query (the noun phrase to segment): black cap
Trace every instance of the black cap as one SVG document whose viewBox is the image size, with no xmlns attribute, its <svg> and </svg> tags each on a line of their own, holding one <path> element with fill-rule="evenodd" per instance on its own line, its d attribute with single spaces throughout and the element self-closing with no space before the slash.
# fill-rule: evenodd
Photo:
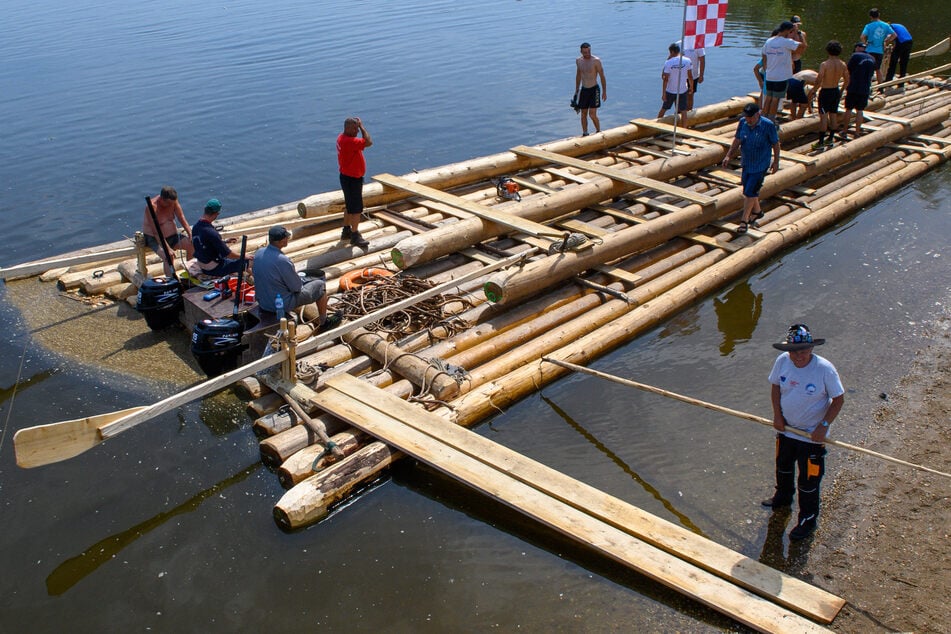
<svg viewBox="0 0 951 634">
<path fill-rule="evenodd" d="M 290 236 L 292 234 L 285 227 L 278 225 L 270 228 L 268 234 L 268 238 L 270 243 L 275 243 L 284 239 Z"/>
<path fill-rule="evenodd" d="M 755 103 L 749 103 L 744 106 L 743 111 L 743 115 L 747 116 L 751 116 L 759 112 L 760 112 L 760 106 Z"/>
</svg>

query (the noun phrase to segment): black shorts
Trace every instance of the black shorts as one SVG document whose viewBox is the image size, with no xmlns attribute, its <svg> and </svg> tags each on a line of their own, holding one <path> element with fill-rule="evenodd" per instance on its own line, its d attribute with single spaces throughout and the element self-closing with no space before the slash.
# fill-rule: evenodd
<svg viewBox="0 0 951 634">
<path fill-rule="evenodd" d="M 364 179 L 361 177 L 353 177 L 340 173 L 340 181 L 345 200 L 346 214 L 360 214 L 363 210 L 363 201 L 362 192 Z"/>
<path fill-rule="evenodd" d="M 884 57 L 884 53 L 874 53 L 868 52 L 875 60 L 875 71 L 879 70 Z"/>
<path fill-rule="evenodd" d="M 838 112 L 838 106 L 841 96 L 841 91 L 837 88 L 823 88 L 819 90 L 818 103 L 820 113 L 830 114 L 834 114 Z"/>
<path fill-rule="evenodd" d="M 805 86 L 804 82 L 796 81 L 789 81 L 787 85 L 786 99 L 798 104 L 807 104 L 809 101 L 805 91 Z"/>
<path fill-rule="evenodd" d="M 868 94 L 848 92 L 845 97 L 845 106 L 846 110 L 853 109 L 863 111 L 868 106 L 869 96 Z"/>
<path fill-rule="evenodd" d="M 577 104 L 580 109 L 598 109 L 601 105 L 601 99 L 600 101 L 601 91 L 600 86 L 596 84 L 594 86 L 586 88 L 581 88 L 578 98 Z"/>
<path fill-rule="evenodd" d="M 688 110 L 687 103 L 688 92 L 680 93 L 677 94 L 665 91 L 665 97 L 662 108 L 667 111 L 674 103 L 676 99 L 678 105 L 677 112 L 683 112 Z"/>
</svg>

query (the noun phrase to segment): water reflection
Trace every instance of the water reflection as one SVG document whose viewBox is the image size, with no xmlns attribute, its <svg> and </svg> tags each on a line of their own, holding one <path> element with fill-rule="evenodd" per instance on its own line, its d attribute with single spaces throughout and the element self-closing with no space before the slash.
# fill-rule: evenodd
<svg viewBox="0 0 951 634">
<path fill-rule="evenodd" d="M 58 371 L 55 369 L 49 369 L 35 374 L 27 379 L 19 381 L 8 387 L 0 388 L 0 404 L 13 397 L 16 393 L 32 386 L 40 383 L 54 375 Z"/>
<path fill-rule="evenodd" d="M 548 405 L 569 425 L 618 466 L 648 493 L 657 500 L 671 513 L 676 516 L 682 525 L 697 534 L 703 535 L 702 530 L 688 517 L 674 507 L 672 503 L 663 496 L 656 488 L 646 481 L 615 453 L 569 415 L 550 399 L 541 394 L 541 400 Z"/>
<path fill-rule="evenodd" d="M 205 490 L 200 492 L 185 502 L 174 508 L 154 516 L 143 522 L 117 534 L 108 537 L 87 548 L 84 552 L 63 562 L 48 576 L 46 582 L 48 595 L 55 596 L 62 595 L 77 583 L 114 557 L 126 547 L 175 516 L 194 511 L 208 498 L 244 480 L 254 472 L 264 466 L 258 462 L 243 469 L 237 473 Z"/>
<path fill-rule="evenodd" d="M 747 280 L 743 281 L 732 288 L 721 298 L 717 297 L 713 299 L 714 308 L 717 318 L 717 328 L 723 335 L 723 340 L 720 345 L 720 352 L 722 356 L 727 356 L 732 353 L 737 343 L 745 343 L 751 339 L 762 312 L 762 293 L 754 294 Z"/>
</svg>

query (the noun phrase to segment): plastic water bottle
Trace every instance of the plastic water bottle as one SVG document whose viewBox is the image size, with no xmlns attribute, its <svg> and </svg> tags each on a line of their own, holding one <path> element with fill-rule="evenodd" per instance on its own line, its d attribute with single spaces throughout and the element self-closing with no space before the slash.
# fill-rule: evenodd
<svg viewBox="0 0 951 634">
<path fill-rule="evenodd" d="M 277 294 L 275 301 L 275 311 L 277 315 L 277 319 L 280 320 L 285 317 L 284 303 L 281 295 Z"/>
</svg>

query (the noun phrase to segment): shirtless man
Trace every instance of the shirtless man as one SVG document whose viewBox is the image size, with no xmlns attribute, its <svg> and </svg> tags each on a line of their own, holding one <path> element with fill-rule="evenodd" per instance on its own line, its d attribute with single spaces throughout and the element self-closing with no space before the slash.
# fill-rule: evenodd
<svg viewBox="0 0 951 634">
<path fill-rule="evenodd" d="M 575 102 L 580 110 L 583 137 L 588 135 L 588 120 L 589 115 L 595 127 L 595 132 L 600 132 L 600 122 L 596 112 L 602 101 L 607 101 L 606 86 L 606 81 L 602 63 L 599 57 L 591 55 L 591 45 L 586 42 L 580 45 L 581 56 L 576 59 Z M 600 86 L 597 82 L 600 78 Z"/>
<path fill-rule="evenodd" d="M 818 149 L 824 145 L 833 145 L 835 133 L 838 129 L 838 107 L 844 87 L 848 85 L 850 77 L 847 65 L 840 58 L 842 47 L 840 42 L 833 40 L 827 43 L 826 50 L 828 57 L 820 66 L 815 84 L 810 94 L 810 99 L 818 91 L 819 96 L 818 101 L 821 131 L 818 141 L 813 145 L 813 149 Z M 825 136 L 831 121 L 831 129 L 827 142 Z"/>
<path fill-rule="evenodd" d="M 144 210 L 142 229 L 146 243 L 163 260 L 165 273 L 169 277 L 174 276 L 175 258 L 175 249 L 183 248 L 188 259 L 192 258 L 193 250 L 191 229 L 186 220 L 175 189 L 170 186 L 164 186 L 159 195 L 151 199 L 160 230 L 154 225 L 148 205 Z M 163 238 L 169 249 L 171 262 L 166 261 L 165 252 L 160 243 Z M 180 234 L 176 226 L 176 219 L 185 232 Z"/>
</svg>

